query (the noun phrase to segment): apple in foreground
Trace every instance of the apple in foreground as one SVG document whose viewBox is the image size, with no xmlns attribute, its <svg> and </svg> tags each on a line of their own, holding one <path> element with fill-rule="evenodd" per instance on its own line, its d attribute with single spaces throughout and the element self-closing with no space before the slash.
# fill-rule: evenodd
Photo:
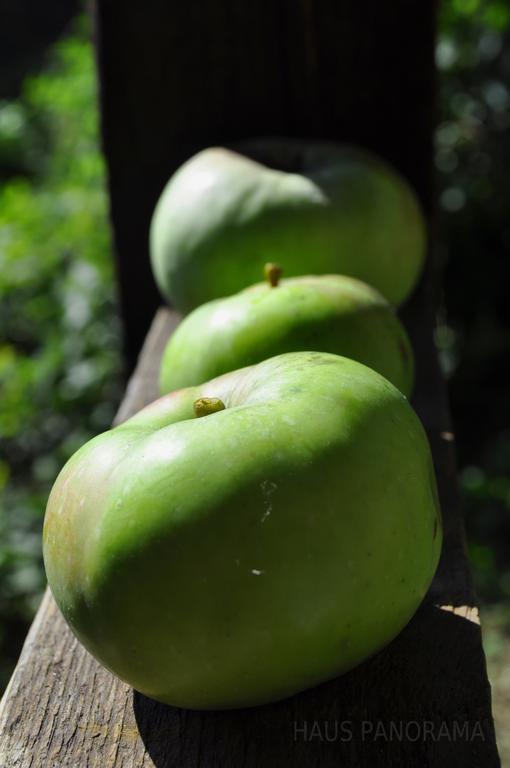
<svg viewBox="0 0 510 768">
<path fill-rule="evenodd" d="M 279 280 L 279 265 L 267 264 L 267 280 L 226 299 L 217 299 L 196 309 L 183 320 L 170 339 L 163 354 L 160 377 L 160 388 L 163 393 L 184 387 L 197 385 L 229 371 L 251 365 L 285 352 L 310 350 L 330 352 L 357 360 L 379 372 L 408 396 L 412 389 L 414 369 L 413 351 L 407 335 L 392 306 L 374 289 L 356 279 L 338 275 L 308 276 Z"/>
<path fill-rule="evenodd" d="M 358 362 L 326 353 L 299 352 L 281 355 L 249 368 L 230 373 L 200 387 L 181 390 L 161 398 L 122 425 L 90 441 L 69 460 L 52 488 L 44 524 L 44 556 L 49 585 L 66 620 L 87 649 L 105 666 L 142 693 L 160 701 L 187 708 L 234 708 L 277 700 L 331 678 L 355 666 L 389 642 L 409 621 L 429 587 L 439 558 L 442 536 L 434 474 L 428 442 L 419 420 L 404 396 L 383 377 Z"/>
<path fill-rule="evenodd" d="M 151 256 L 154 275 L 162 294 L 180 311 L 186 312 L 210 300 L 235 293 L 259 280 L 264 262 L 284 263 L 286 276 L 337 273 L 353 276 L 372 285 L 394 304 L 401 304 L 412 291 L 422 268 L 425 250 L 425 230 L 423 218 L 414 193 L 405 180 L 381 160 L 359 149 L 319 143 L 303 146 L 300 173 L 291 173 L 268 167 L 236 152 L 217 147 L 204 150 L 190 159 L 171 177 L 156 206 L 151 226 Z"/>
</svg>

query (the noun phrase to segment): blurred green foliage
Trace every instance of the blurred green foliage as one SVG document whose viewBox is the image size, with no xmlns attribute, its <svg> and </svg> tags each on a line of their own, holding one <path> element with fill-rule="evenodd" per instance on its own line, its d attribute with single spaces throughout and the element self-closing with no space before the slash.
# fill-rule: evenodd
<svg viewBox="0 0 510 768">
<path fill-rule="evenodd" d="M 115 303 L 103 160 L 99 150 L 94 65 L 86 22 L 81 21 L 73 34 L 55 47 L 43 73 L 28 80 L 18 101 L 0 104 L 0 606 L 0 687 L 5 683 L 44 584 L 40 541 L 41 523 L 49 488 L 63 462 L 89 437 L 110 425 L 120 394 L 121 363 L 119 348 L 120 332 Z"/>
<path fill-rule="evenodd" d="M 510 352 L 510 303 L 507 296 L 510 273 L 510 189 L 508 171 L 510 163 L 510 7 L 506 0 L 456 0 L 442 5 L 441 32 L 437 46 L 437 62 L 440 74 L 440 118 L 436 133 L 436 163 L 439 191 L 439 253 L 444 269 L 445 308 L 436 338 L 444 371 L 450 379 L 450 396 L 459 452 L 460 478 L 475 585 L 484 604 L 506 602 L 510 596 L 510 402 L 506 370 Z"/>
</svg>

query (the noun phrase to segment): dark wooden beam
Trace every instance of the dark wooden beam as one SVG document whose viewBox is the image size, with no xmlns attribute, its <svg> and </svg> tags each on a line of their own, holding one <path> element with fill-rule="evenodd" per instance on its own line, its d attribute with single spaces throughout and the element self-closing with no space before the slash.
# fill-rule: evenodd
<svg viewBox="0 0 510 768">
<path fill-rule="evenodd" d="M 101 106 L 104 146 L 108 164 L 111 205 L 127 359 L 132 368 L 159 300 L 148 259 L 148 230 L 152 210 L 168 177 L 181 163 L 200 148 L 262 136 L 284 136 L 354 142 L 376 151 L 393 163 L 413 184 L 427 212 L 432 209 L 432 131 L 434 119 L 435 83 L 433 56 L 436 1 L 400 0 L 388 4 L 372 0 L 285 0 L 245 3 L 231 0 L 179 3 L 166 0 L 126 1 L 96 0 L 96 31 L 101 90 Z"/>
</svg>

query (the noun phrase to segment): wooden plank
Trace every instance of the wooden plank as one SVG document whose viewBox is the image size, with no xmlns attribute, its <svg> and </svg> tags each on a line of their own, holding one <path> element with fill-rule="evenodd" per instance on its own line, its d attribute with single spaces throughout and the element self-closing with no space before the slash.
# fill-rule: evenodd
<svg viewBox="0 0 510 768">
<path fill-rule="evenodd" d="M 469 766 L 491 768 L 499 765 L 477 612 L 468 571 L 455 482 L 454 444 L 431 335 L 431 312 L 424 312 L 428 293 L 422 289 L 408 310 L 407 319 L 417 354 L 418 382 L 414 403 L 428 431 L 433 448 L 446 533 L 443 555 L 438 573 L 427 598 L 407 628 L 387 648 L 350 673 L 278 704 L 245 710 L 207 713 L 186 711 L 158 704 L 135 692 L 103 670 L 70 634 L 49 594 L 45 596 L 0 709 L 0 768 L 149 768 L 275 768 L 319 766 L 363 766 L 392 768 Z M 123 420 L 157 396 L 156 377 L 162 347 L 179 319 L 167 310 L 158 312 L 117 420 Z"/>
</svg>

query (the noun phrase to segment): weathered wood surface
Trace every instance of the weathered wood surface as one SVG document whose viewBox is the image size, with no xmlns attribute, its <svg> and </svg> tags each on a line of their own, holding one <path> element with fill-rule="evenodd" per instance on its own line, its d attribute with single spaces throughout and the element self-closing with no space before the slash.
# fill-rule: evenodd
<svg viewBox="0 0 510 768">
<path fill-rule="evenodd" d="M 446 533 L 443 555 L 438 573 L 426 601 L 401 635 L 378 655 L 343 677 L 275 705 L 239 711 L 211 713 L 185 711 L 158 704 L 133 691 L 101 668 L 73 637 L 62 620 L 51 596 L 46 594 L 0 708 L 0 768 L 275 768 L 359 766 L 363 768 L 420 768 L 427 766 L 490 768 L 498 766 L 487 679 L 476 606 L 468 572 L 455 483 L 454 445 L 432 343 L 430 316 L 422 311 L 426 296 L 423 288 L 408 309 L 407 318 L 417 354 L 418 382 L 414 403 L 426 427 L 433 447 Z M 156 397 L 157 368 L 163 345 L 178 319 L 175 314 L 163 309 L 157 315 L 116 421 L 125 419 Z"/>
</svg>

